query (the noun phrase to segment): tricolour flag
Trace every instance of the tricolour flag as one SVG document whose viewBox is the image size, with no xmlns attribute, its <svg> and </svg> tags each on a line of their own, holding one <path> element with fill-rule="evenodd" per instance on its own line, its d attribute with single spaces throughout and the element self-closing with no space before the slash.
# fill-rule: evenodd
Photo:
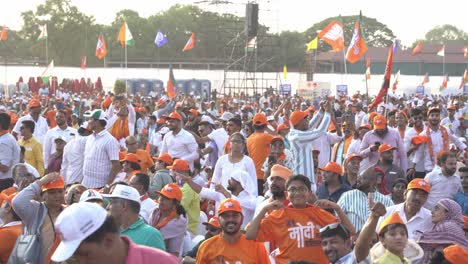
<svg viewBox="0 0 468 264">
<path fill-rule="evenodd" d="M 48 37 L 47 28 L 47 24 L 42 25 L 44 26 L 40 26 L 40 30 L 41 30 L 40 34 L 38 38 L 38 40 L 46 39 Z"/>
<path fill-rule="evenodd" d="M 460 89 L 463 88 L 468 81 L 468 71 L 466 68 L 464 72 L 464 73 L 461 79 L 461 83 L 459 87 Z"/>
<path fill-rule="evenodd" d="M 82 56 L 81 59 L 81 69 L 85 70 L 86 68 L 86 56 Z"/>
<path fill-rule="evenodd" d="M 255 50 L 257 46 L 257 38 L 256 36 L 254 37 L 250 40 L 248 42 L 245 48 L 245 49 L 247 52 L 251 52 Z"/>
<path fill-rule="evenodd" d="M 426 73 L 422 80 L 421 84 L 419 85 L 424 86 L 425 86 L 425 84 L 429 82 L 429 78 L 428 73 Z"/>
<path fill-rule="evenodd" d="M 175 86 L 176 81 L 174 77 L 172 66 L 170 66 L 169 77 L 169 79 L 167 83 L 167 87 L 166 92 L 169 98 L 171 98 L 175 97 L 176 93 Z"/>
<path fill-rule="evenodd" d="M 283 67 L 283 75 L 284 79 L 287 79 L 288 69 L 287 71 L 287 67 L 285 64 Z"/>
<path fill-rule="evenodd" d="M 422 52 L 422 45 L 421 41 L 418 41 L 417 45 L 413 48 L 412 53 L 413 56 Z"/>
<path fill-rule="evenodd" d="M 445 45 L 443 45 L 439 51 L 437 53 L 438 56 L 440 56 L 444 57 L 445 53 Z"/>
<path fill-rule="evenodd" d="M 388 54 L 385 71 L 383 84 L 382 85 L 380 90 L 378 94 L 369 107 L 369 109 L 372 109 L 378 106 L 379 103 L 382 102 L 383 98 L 385 97 L 387 93 L 389 88 L 392 69 L 394 47 L 395 43 L 393 43 L 391 47 L 389 49 Z"/>
<path fill-rule="evenodd" d="M 156 35 L 155 40 L 154 42 L 157 47 L 161 47 L 165 45 L 167 43 L 167 39 L 165 35 L 160 31 L 158 31 Z"/>
<path fill-rule="evenodd" d="M 352 38 L 350 44 L 346 53 L 346 58 L 350 63 L 354 63 L 360 59 L 368 49 L 364 39 L 363 40 L 360 24 L 362 24 L 362 17 L 360 12 L 359 20 L 355 23 L 355 26 Z"/>
<path fill-rule="evenodd" d="M 7 39 L 7 33 L 6 26 L 3 26 L 0 34 L 0 40 L 2 41 L 6 41 Z"/>
<path fill-rule="evenodd" d="M 316 50 L 318 46 L 318 37 L 316 37 L 308 43 L 306 45 L 307 49 L 306 47 L 306 52 L 310 51 L 311 50 Z"/>
<path fill-rule="evenodd" d="M 95 54 L 96 56 L 100 60 L 105 57 L 107 53 L 107 49 L 105 40 L 103 36 L 103 32 L 102 34 L 101 32 L 98 38 Z"/>
<path fill-rule="evenodd" d="M 195 33 L 192 32 L 191 36 L 190 37 L 185 45 L 183 49 L 183 51 L 187 51 L 192 49 L 196 46 L 195 45 L 196 40 Z"/>
<path fill-rule="evenodd" d="M 52 76 L 52 74 L 54 67 L 54 60 L 52 60 L 45 70 L 43 72 L 41 76 L 43 77 L 47 77 Z"/>
<path fill-rule="evenodd" d="M 398 84 L 400 75 L 400 71 L 399 69 L 396 75 L 395 74 L 395 79 L 393 84 L 392 86 L 392 90 L 394 93 L 397 89 Z"/>
<path fill-rule="evenodd" d="M 135 42 L 126 22 L 123 22 L 125 23 L 121 26 L 118 37 L 118 41 L 120 42 L 122 47 L 128 46 L 132 46 L 136 43 Z"/>
<path fill-rule="evenodd" d="M 332 46 L 333 51 L 340 51 L 344 49 L 344 44 L 343 25 L 341 22 L 334 20 L 326 26 L 318 35 L 318 39 L 319 38 L 326 42 L 331 46 Z"/>
<path fill-rule="evenodd" d="M 449 80 L 448 74 L 446 74 L 443 79 L 443 81 L 440 87 L 440 91 L 442 91 L 446 89 L 447 88 L 447 84 Z"/>
</svg>

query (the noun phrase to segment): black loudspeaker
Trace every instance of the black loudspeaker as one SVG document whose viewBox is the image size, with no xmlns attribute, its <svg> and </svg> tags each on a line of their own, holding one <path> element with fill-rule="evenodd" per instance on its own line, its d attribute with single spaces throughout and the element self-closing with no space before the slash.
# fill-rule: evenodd
<svg viewBox="0 0 468 264">
<path fill-rule="evenodd" d="M 259 8 L 258 4 L 250 3 L 249 2 L 246 6 L 246 10 L 245 27 L 246 36 L 250 39 L 253 37 L 257 36 L 258 24 L 258 14 Z"/>
</svg>

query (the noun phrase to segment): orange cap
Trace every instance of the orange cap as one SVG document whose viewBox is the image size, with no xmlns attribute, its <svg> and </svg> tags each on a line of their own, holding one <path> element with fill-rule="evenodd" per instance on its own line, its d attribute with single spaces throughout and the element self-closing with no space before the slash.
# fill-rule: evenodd
<svg viewBox="0 0 468 264">
<path fill-rule="evenodd" d="M 339 175 L 341 175 L 343 174 L 343 170 L 341 166 L 338 163 L 334 162 L 328 162 L 325 167 L 323 167 L 319 168 L 319 170 L 331 172 L 335 173 Z"/>
<path fill-rule="evenodd" d="M 220 228 L 219 220 L 217 216 L 212 216 L 214 217 L 210 218 L 208 222 L 204 222 L 201 224 L 206 225 L 210 225 L 217 228 Z"/>
<path fill-rule="evenodd" d="M 136 154 L 132 153 L 127 153 L 124 158 L 125 159 L 120 160 L 121 162 L 125 162 L 140 163 L 140 160 Z"/>
<path fill-rule="evenodd" d="M 407 190 L 415 189 L 419 189 L 424 191 L 428 193 L 430 192 L 430 184 L 426 181 L 425 180 L 420 178 L 415 178 L 417 179 L 413 179 L 407 186 Z"/>
<path fill-rule="evenodd" d="M 371 130 L 372 128 L 370 124 L 366 124 L 362 125 L 358 128 L 361 129 L 366 129 Z"/>
<path fill-rule="evenodd" d="M 170 169 L 184 171 L 190 170 L 190 168 L 188 162 L 184 160 L 180 159 L 175 159 L 172 165 L 173 166 L 169 166 L 166 168 Z"/>
<path fill-rule="evenodd" d="M 280 124 L 280 126 L 279 124 L 276 130 L 278 132 L 282 130 L 288 129 L 289 127 L 288 126 L 284 124 Z"/>
<path fill-rule="evenodd" d="M 272 166 L 270 173 L 270 177 L 279 177 L 285 179 L 283 180 L 287 180 L 291 175 L 292 177 L 292 171 L 286 167 L 276 164 Z"/>
<path fill-rule="evenodd" d="M 39 101 L 36 99 L 31 99 L 28 104 L 28 107 L 32 108 L 36 107 L 40 107 L 41 106 L 40 101 Z"/>
<path fill-rule="evenodd" d="M 60 175 L 56 180 L 53 181 L 43 185 L 41 187 L 42 192 L 53 189 L 64 189 L 65 185 L 64 180 Z"/>
<path fill-rule="evenodd" d="M 173 183 L 169 183 L 162 188 L 161 191 L 156 191 L 155 193 L 163 196 L 170 199 L 174 199 L 180 202 L 182 199 L 182 192 L 180 188 L 177 184 Z"/>
<path fill-rule="evenodd" d="M 190 108 L 189 113 L 191 113 L 196 116 L 199 116 L 199 112 L 195 109 L 191 109 Z"/>
<path fill-rule="evenodd" d="M 153 159 L 157 160 L 162 161 L 167 165 L 171 165 L 173 164 L 173 160 L 170 154 L 166 153 L 161 153 L 159 157 L 156 157 Z"/>
<path fill-rule="evenodd" d="M 427 116 L 429 116 L 431 112 L 439 112 L 440 114 L 440 109 L 437 107 L 430 107 L 427 112 Z"/>
<path fill-rule="evenodd" d="M 351 159 L 355 158 L 359 158 L 360 160 L 364 159 L 358 154 L 355 153 L 348 155 L 346 159 L 345 158 L 345 163 L 349 162 Z"/>
<path fill-rule="evenodd" d="M 411 143 L 415 145 L 419 145 L 424 143 L 427 142 L 427 137 L 425 136 L 419 135 L 414 136 L 411 140 Z"/>
<path fill-rule="evenodd" d="M 103 102 L 102 101 L 102 106 L 106 108 L 110 107 L 110 106 L 112 103 L 112 99 L 109 95 L 108 98 L 107 96 Z"/>
<path fill-rule="evenodd" d="M 308 116 L 308 112 L 306 111 L 295 110 L 290 116 L 290 121 L 293 126 L 295 126 L 299 123 L 305 118 Z"/>
<path fill-rule="evenodd" d="M 147 109 L 144 107 L 140 107 L 139 110 L 140 113 L 147 113 Z"/>
<path fill-rule="evenodd" d="M 376 115 L 373 119 L 374 129 L 385 129 L 387 124 L 387 121 L 385 117 L 381 115 Z"/>
<path fill-rule="evenodd" d="M 371 112 L 370 114 L 369 112 L 368 119 L 369 120 L 373 120 L 376 115 L 377 117 L 378 113 L 376 112 Z"/>
<path fill-rule="evenodd" d="M 218 215 L 220 215 L 226 212 L 232 211 L 241 213 L 242 215 L 242 209 L 239 202 L 238 201 L 231 198 L 230 198 L 223 200 L 220 204 L 218 208 Z"/>
<path fill-rule="evenodd" d="M 452 105 L 452 104 L 448 106 L 447 109 L 448 110 L 456 110 L 456 109 L 455 105 Z"/>
<path fill-rule="evenodd" d="M 396 149 L 396 147 L 394 147 L 388 144 L 384 143 L 385 144 L 381 144 L 378 149 L 378 153 L 380 154 L 384 152 Z"/>
<path fill-rule="evenodd" d="M 405 224 L 397 212 L 390 214 L 388 217 L 383 220 L 380 226 L 378 233 L 380 235 L 383 229 L 384 228 L 389 225 L 394 224 L 401 224 L 405 225 Z"/>
<path fill-rule="evenodd" d="M 282 136 L 278 135 L 274 136 L 273 136 L 270 142 L 271 145 L 274 141 L 283 141 L 284 143 L 284 140 Z"/>
<path fill-rule="evenodd" d="M 451 263 L 461 263 L 463 259 L 467 260 L 468 258 L 468 249 L 464 249 L 464 248 L 458 245 L 453 245 L 446 247 L 443 251 L 444 256 L 446 260 L 447 260 Z"/>
<path fill-rule="evenodd" d="M 254 116 L 253 121 L 253 125 L 258 125 L 256 126 L 264 125 L 268 125 L 267 117 L 262 113 L 258 113 Z"/>
<path fill-rule="evenodd" d="M 8 195 L 4 193 L 0 193 L 0 206 L 2 205 L 3 201 L 9 202 L 7 203 L 9 204 L 11 208 L 12 206 L 12 202 L 13 198 L 17 195 L 17 192 L 13 193 L 9 195 Z"/>
<path fill-rule="evenodd" d="M 181 121 L 182 121 L 182 117 L 181 116 L 178 112 L 173 112 L 168 116 L 162 116 L 166 119 L 175 119 Z"/>
<path fill-rule="evenodd" d="M 158 120 L 157 118 L 157 124 L 165 124 L 166 122 L 166 118 L 162 117 L 161 116 Z"/>
</svg>

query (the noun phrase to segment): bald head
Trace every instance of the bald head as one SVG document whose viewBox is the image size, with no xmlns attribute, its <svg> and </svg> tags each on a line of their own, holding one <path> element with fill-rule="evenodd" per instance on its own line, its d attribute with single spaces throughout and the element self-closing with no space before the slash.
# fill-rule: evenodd
<svg viewBox="0 0 468 264">
<path fill-rule="evenodd" d="M 138 148 L 137 140 L 135 136 L 128 136 L 125 141 L 128 153 L 136 153 L 136 152 Z"/>
</svg>

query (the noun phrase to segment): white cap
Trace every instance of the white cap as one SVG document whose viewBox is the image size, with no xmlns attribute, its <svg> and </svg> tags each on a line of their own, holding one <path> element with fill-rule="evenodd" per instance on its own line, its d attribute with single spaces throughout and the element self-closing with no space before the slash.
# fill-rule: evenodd
<svg viewBox="0 0 468 264">
<path fill-rule="evenodd" d="M 233 114 L 229 112 L 224 112 L 222 116 L 221 115 L 221 119 L 224 121 L 227 121 L 232 118 L 234 118 L 234 114 Z"/>
<path fill-rule="evenodd" d="M 134 188 L 130 186 L 119 184 L 117 184 L 114 189 L 110 195 L 103 195 L 103 197 L 110 198 L 119 198 L 134 201 L 140 203 L 140 195 L 138 191 Z"/>
<path fill-rule="evenodd" d="M 268 122 L 272 121 L 276 121 L 275 120 L 274 116 L 268 116 L 267 119 Z"/>
<path fill-rule="evenodd" d="M 107 119 L 106 115 L 104 111 L 100 109 L 96 109 L 91 112 L 87 111 L 84 113 L 84 117 L 88 118 L 92 118 L 98 120 L 102 120 L 107 121 Z"/>
<path fill-rule="evenodd" d="M 214 122 L 212 118 L 206 115 L 204 115 L 201 117 L 201 121 L 207 122 L 213 125 L 214 125 Z"/>
<path fill-rule="evenodd" d="M 89 130 L 88 126 L 88 124 L 89 126 L 88 121 L 86 121 L 82 123 L 80 127 L 85 129 Z"/>
<path fill-rule="evenodd" d="M 90 200 L 103 200 L 103 198 L 102 194 L 97 191 L 92 189 L 88 189 L 81 194 L 79 202 L 86 202 Z"/>
<path fill-rule="evenodd" d="M 66 144 L 68 141 L 64 136 L 60 135 L 56 137 L 55 137 L 54 141 L 58 140 L 59 139 L 65 142 Z"/>
<path fill-rule="evenodd" d="M 55 221 L 55 229 L 61 236 L 61 241 L 51 258 L 52 261 L 57 262 L 62 262 L 70 258 L 81 244 L 81 242 L 91 235 L 102 226 L 106 219 L 107 215 L 107 211 L 100 205 L 93 203 L 74 203 L 62 211 Z"/>
</svg>

